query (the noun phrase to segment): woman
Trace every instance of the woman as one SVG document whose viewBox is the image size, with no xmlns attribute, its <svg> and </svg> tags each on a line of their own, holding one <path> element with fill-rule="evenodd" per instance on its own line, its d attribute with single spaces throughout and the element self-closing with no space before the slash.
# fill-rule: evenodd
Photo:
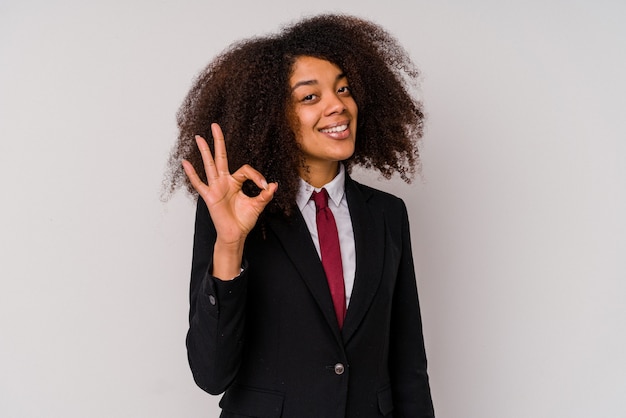
<svg viewBox="0 0 626 418">
<path fill-rule="evenodd" d="M 170 191 L 184 184 L 192 194 L 198 194 L 190 298 L 190 324 L 187 340 L 189 362 L 197 385 L 211 394 L 225 393 L 221 401 L 222 417 L 433 417 L 406 208 L 399 198 L 354 182 L 348 174 L 355 164 L 379 170 L 386 178 L 397 173 L 408 182 L 418 163 L 417 140 L 422 136 L 422 106 L 409 94 L 409 85 L 419 74 L 405 52 L 389 34 L 373 23 L 345 15 L 322 15 L 296 23 L 275 35 L 242 41 L 215 58 L 197 79 L 178 114 L 180 137 L 170 159 Z"/>
</svg>

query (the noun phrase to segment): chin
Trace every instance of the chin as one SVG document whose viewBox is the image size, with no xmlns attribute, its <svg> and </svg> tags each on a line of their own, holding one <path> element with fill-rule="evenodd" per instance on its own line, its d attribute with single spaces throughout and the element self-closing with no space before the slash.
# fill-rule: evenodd
<svg viewBox="0 0 626 418">
<path fill-rule="evenodd" d="M 338 161 L 342 161 L 348 159 L 353 156 L 355 151 L 355 147 L 353 146 L 352 146 L 348 149 L 347 149 L 340 153 L 340 155 Z"/>
</svg>

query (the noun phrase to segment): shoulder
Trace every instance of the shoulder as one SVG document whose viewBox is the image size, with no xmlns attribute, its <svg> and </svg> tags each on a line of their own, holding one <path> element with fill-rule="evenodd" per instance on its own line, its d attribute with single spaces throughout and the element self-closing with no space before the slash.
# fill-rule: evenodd
<svg viewBox="0 0 626 418">
<path fill-rule="evenodd" d="M 351 190 L 361 195 L 362 199 L 370 205 L 378 207 L 387 211 L 398 211 L 402 212 L 406 211 L 406 207 L 404 201 L 400 198 L 392 194 L 358 182 L 349 178 L 346 185 L 347 194 Z"/>
</svg>

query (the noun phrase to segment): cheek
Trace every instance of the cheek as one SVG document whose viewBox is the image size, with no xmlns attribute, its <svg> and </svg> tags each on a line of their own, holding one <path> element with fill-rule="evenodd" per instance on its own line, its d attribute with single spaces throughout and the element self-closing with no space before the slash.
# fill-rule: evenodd
<svg viewBox="0 0 626 418">
<path fill-rule="evenodd" d="M 302 130 L 302 118 L 301 113 L 302 115 L 301 109 L 296 105 L 288 109 L 287 116 L 287 122 L 289 125 L 289 127 L 294 134 L 296 138 L 300 138 L 300 133 Z"/>
<path fill-rule="evenodd" d="M 310 107 L 302 107 L 304 108 L 297 109 L 295 113 L 296 117 L 296 126 L 298 127 L 297 131 L 302 132 L 307 130 L 314 126 L 315 126 L 317 119 L 316 115 L 312 112 Z"/>
<path fill-rule="evenodd" d="M 307 136 L 306 132 L 308 132 L 307 126 L 308 126 L 307 120 L 306 113 L 297 107 L 290 113 L 289 123 L 292 131 L 295 137 L 295 141 L 301 149 L 305 145 L 306 141 L 304 140 Z"/>
<path fill-rule="evenodd" d="M 353 116 L 356 118 L 358 114 L 358 107 L 356 103 L 352 97 L 347 105 L 347 107 L 352 115 Z"/>
</svg>

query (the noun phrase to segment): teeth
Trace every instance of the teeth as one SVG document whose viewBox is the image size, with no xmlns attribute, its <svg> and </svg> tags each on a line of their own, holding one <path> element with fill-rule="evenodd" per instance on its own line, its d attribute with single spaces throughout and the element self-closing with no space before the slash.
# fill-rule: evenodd
<svg viewBox="0 0 626 418">
<path fill-rule="evenodd" d="M 335 133 L 345 131 L 348 127 L 347 123 L 346 125 L 341 125 L 326 129 L 321 129 L 320 132 L 327 133 Z"/>
</svg>

